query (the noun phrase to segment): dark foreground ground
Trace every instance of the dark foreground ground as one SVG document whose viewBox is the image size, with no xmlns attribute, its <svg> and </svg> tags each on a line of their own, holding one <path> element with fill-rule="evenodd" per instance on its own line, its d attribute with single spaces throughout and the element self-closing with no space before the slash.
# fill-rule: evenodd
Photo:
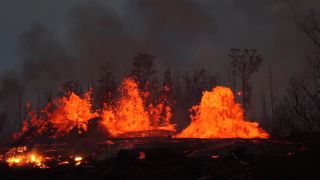
<svg viewBox="0 0 320 180">
<path fill-rule="evenodd" d="M 203 180 L 208 179 L 264 179 L 268 180 L 273 179 L 320 179 L 320 151 L 319 138 L 312 136 L 305 137 L 273 140 L 265 140 L 253 139 L 249 140 L 239 139 L 178 139 L 156 138 L 115 139 L 107 140 L 92 140 L 84 138 L 70 141 L 67 143 L 50 143 L 34 146 L 36 148 L 47 154 L 63 153 L 66 154 L 82 154 L 85 156 L 86 164 L 79 166 L 59 166 L 48 169 L 22 168 L 10 168 L 3 164 L 0 166 L 0 179 L 28 179 L 32 180 L 45 179 L 66 179 L 70 180 L 93 179 L 150 179 L 154 180 L 159 179 L 199 179 Z M 145 157 L 142 156 L 143 152 Z"/>
</svg>

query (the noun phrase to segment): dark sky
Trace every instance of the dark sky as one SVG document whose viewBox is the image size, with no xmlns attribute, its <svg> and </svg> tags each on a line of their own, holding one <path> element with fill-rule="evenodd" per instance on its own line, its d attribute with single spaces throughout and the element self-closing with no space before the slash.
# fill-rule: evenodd
<svg viewBox="0 0 320 180">
<path fill-rule="evenodd" d="M 155 55 L 160 68 L 171 68 L 181 71 L 188 69 L 204 67 L 214 73 L 220 73 L 222 79 L 225 80 L 230 60 L 227 55 L 230 48 L 254 48 L 258 50 L 264 60 L 262 69 L 254 75 L 253 81 L 256 95 L 264 88 L 267 88 L 267 71 L 269 64 L 273 69 L 275 80 L 275 90 L 278 94 L 284 90 L 289 79 L 303 70 L 306 56 L 312 56 L 316 51 L 307 37 L 297 30 L 292 18 L 305 12 L 310 8 L 320 7 L 320 1 L 316 0 L 193 0 L 112 0 L 108 1 L 76 0 L 0 0 L 0 74 L 6 78 L 13 76 L 17 79 L 22 78 L 30 84 L 34 83 L 38 86 L 49 86 L 45 83 L 55 78 L 83 78 L 92 79 L 99 68 L 105 64 L 110 64 L 121 73 L 130 67 L 130 62 L 133 56 L 140 52 L 146 52 Z M 40 41 L 37 45 L 33 43 Z"/>
</svg>

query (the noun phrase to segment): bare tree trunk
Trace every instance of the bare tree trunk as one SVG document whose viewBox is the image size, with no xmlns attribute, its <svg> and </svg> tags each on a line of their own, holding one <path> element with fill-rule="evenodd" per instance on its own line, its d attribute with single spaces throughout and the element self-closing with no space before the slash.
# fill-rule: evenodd
<svg viewBox="0 0 320 180">
<path fill-rule="evenodd" d="M 19 130 L 22 126 L 22 95 L 23 94 L 19 93 L 18 98 L 18 123 L 17 124 Z"/>
<path fill-rule="evenodd" d="M 37 93 L 37 117 L 41 116 L 40 115 L 40 92 L 38 88 Z"/>
<path fill-rule="evenodd" d="M 246 97 L 247 95 L 246 90 L 245 86 L 246 88 L 245 83 L 246 83 L 244 79 L 242 79 L 242 104 L 244 111 L 244 115 L 246 119 L 247 110 L 247 106 Z"/>
<path fill-rule="evenodd" d="M 180 97 L 181 93 L 180 84 L 180 80 L 179 71 L 177 71 L 176 74 L 176 88 L 175 97 L 174 98 L 176 99 L 176 103 L 180 103 Z"/>
<path fill-rule="evenodd" d="M 276 122 L 275 118 L 274 105 L 274 98 L 273 89 L 272 74 L 271 68 L 269 65 L 269 75 L 270 91 L 270 95 L 271 105 L 272 121 L 273 132 L 276 134 L 277 134 L 276 129 Z"/>
</svg>

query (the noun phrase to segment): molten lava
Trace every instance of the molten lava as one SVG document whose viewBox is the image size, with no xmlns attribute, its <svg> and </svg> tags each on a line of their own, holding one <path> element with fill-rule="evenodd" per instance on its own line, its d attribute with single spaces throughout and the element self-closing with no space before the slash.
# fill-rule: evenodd
<svg viewBox="0 0 320 180">
<path fill-rule="evenodd" d="M 191 110 L 195 114 L 190 116 L 191 118 L 191 124 L 185 129 L 180 133 L 174 136 L 180 138 L 267 138 L 270 136 L 266 131 L 259 127 L 259 124 L 255 122 L 249 122 L 245 121 L 244 112 L 240 104 L 236 103 L 231 89 L 225 87 L 217 86 L 211 91 L 204 91 L 200 104 L 192 107 Z"/>
<path fill-rule="evenodd" d="M 160 103 L 155 106 L 151 105 L 147 108 L 142 97 L 141 93 L 138 88 L 138 84 L 136 82 L 132 77 L 124 79 L 120 88 L 120 97 L 114 106 L 107 106 L 103 112 L 102 117 L 102 123 L 113 136 L 118 137 L 125 133 L 139 131 L 157 130 L 158 129 L 166 130 L 175 131 L 175 126 L 169 123 L 169 119 L 171 118 L 171 110 L 169 106 L 165 106 Z M 164 119 L 166 121 L 160 122 L 160 117 L 163 109 L 166 111 Z"/>
<path fill-rule="evenodd" d="M 9 167 L 21 167 L 26 166 L 42 168 L 46 168 L 48 167 L 44 164 L 45 158 L 37 153 L 33 152 L 27 152 L 27 148 L 25 146 L 19 147 L 18 147 L 10 149 L 11 150 L 6 153 L 6 161 Z"/>
<path fill-rule="evenodd" d="M 140 96 L 137 84 L 135 82 L 133 79 L 125 79 L 122 83 L 120 90 L 121 96 L 114 108 L 108 108 L 103 112 L 102 119 L 103 119 L 102 123 L 108 130 L 112 135 L 116 136 L 119 134 L 126 132 L 135 131 L 150 130 L 151 128 L 150 123 L 147 112 L 145 111 L 142 99 Z"/>
<path fill-rule="evenodd" d="M 24 134 L 31 135 L 30 130 L 32 130 L 33 136 L 40 135 L 49 135 L 53 137 L 68 135 L 73 130 L 77 130 L 76 132 L 81 133 L 88 130 L 88 124 L 90 120 L 97 117 L 101 118 L 100 124 L 107 129 L 111 136 L 116 137 L 127 137 L 126 135 L 131 133 L 135 137 L 153 136 L 149 132 L 176 132 L 175 125 L 171 123 L 172 113 L 171 109 L 173 100 L 168 100 L 167 95 L 171 88 L 165 86 L 156 98 L 151 98 L 151 93 L 147 91 L 140 91 L 138 84 L 134 78 L 128 77 L 123 80 L 119 90 L 119 97 L 113 100 L 111 104 L 105 104 L 104 108 L 98 113 L 94 111 L 92 103 L 92 91 L 91 89 L 81 97 L 70 91 L 68 96 L 58 98 L 49 103 L 39 114 L 32 112 L 29 115 L 30 118 L 24 122 L 22 130 L 16 137 L 20 137 Z M 236 103 L 232 91 L 228 88 L 219 86 L 210 91 L 204 91 L 200 104 L 192 107 L 191 124 L 180 133 L 174 136 L 180 138 L 184 137 L 189 138 L 268 138 L 269 134 L 260 127 L 258 123 L 245 121 L 244 112 L 240 104 Z"/>
<path fill-rule="evenodd" d="M 90 90 L 86 93 L 85 94 L 83 98 L 82 98 L 72 92 L 71 93 L 69 97 L 64 97 L 56 102 L 57 105 L 58 103 L 57 109 L 52 113 L 48 112 L 47 114 L 49 118 L 50 121 L 55 129 L 57 129 L 56 134 L 64 134 L 68 132 L 74 128 L 75 126 L 81 134 L 81 130 L 86 131 L 87 131 L 88 127 L 88 121 L 92 119 L 92 118 L 99 117 L 97 113 L 92 112 L 91 107 L 91 90 Z"/>
<path fill-rule="evenodd" d="M 14 135 L 15 138 L 19 137 L 27 132 L 31 129 L 36 131 L 36 134 L 40 135 L 47 132 L 50 128 L 55 129 L 54 137 L 65 135 L 69 133 L 72 129 L 77 128 L 78 132 L 87 131 L 88 127 L 88 121 L 95 117 L 98 117 L 98 113 L 92 112 L 91 107 L 91 90 L 87 91 L 82 98 L 71 91 L 69 97 L 63 97 L 55 99 L 44 108 L 41 112 L 39 116 L 33 111 L 29 113 L 30 121 L 26 120 L 23 123 L 23 127 L 20 133 Z"/>
</svg>

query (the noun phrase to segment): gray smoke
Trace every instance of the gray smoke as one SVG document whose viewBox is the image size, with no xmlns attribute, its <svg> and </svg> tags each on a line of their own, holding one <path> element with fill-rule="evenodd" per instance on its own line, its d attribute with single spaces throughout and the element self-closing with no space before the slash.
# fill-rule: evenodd
<svg viewBox="0 0 320 180">
<path fill-rule="evenodd" d="M 12 1 L 1 1 L 0 7 L 7 10 L 0 10 L 1 16 L 1 27 L 11 27 L 8 31 L 13 40 L 4 37 L 7 31 L 0 35 L 5 40 L 0 43 L 0 49 L 7 49 L 7 44 L 14 44 L 15 54 L 11 56 L 2 55 L 1 63 L 8 64 L 16 58 L 17 64 L 10 69 L 2 72 L 0 78 L 0 111 L 7 107 L 16 108 L 18 94 L 24 94 L 24 101 L 34 98 L 36 93 L 42 93 L 42 100 L 45 93 L 56 92 L 62 82 L 69 80 L 78 80 L 84 85 L 95 80 L 101 67 L 107 65 L 120 76 L 131 68 L 131 60 L 138 53 L 149 53 L 156 56 L 156 62 L 160 70 L 168 68 L 181 71 L 189 69 L 198 69 L 204 67 L 213 73 L 220 73 L 223 81 L 228 82 L 229 64 L 230 60 L 227 55 L 230 48 L 256 48 L 264 60 L 263 68 L 253 77 L 254 97 L 254 105 L 258 100 L 257 95 L 267 86 L 267 70 L 269 65 L 273 67 L 275 92 L 279 95 L 285 89 L 288 79 L 301 71 L 306 56 L 315 52 L 311 42 L 301 33 L 295 27 L 292 17 L 303 13 L 311 7 L 320 7 L 320 2 L 316 0 L 305 1 L 301 0 L 240 0 L 221 1 L 217 0 L 156 0 L 88 1 L 67 1 L 63 0 L 49 1 L 31 0 L 22 4 Z M 17 33 L 12 36 L 12 31 Z"/>
</svg>

